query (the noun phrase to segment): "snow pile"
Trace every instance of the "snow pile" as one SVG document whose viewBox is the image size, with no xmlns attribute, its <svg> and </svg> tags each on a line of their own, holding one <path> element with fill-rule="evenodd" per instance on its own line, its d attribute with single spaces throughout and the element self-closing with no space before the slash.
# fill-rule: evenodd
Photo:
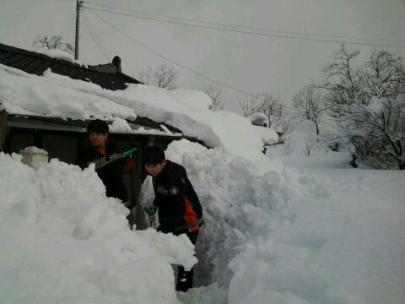
<svg viewBox="0 0 405 304">
<path fill-rule="evenodd" d="M 346 154 L 331 152 L 321 155 L 319 150 L 316 158 L 300 154 L 284 157 L 286 163 L 288 157 L 311 172 L 312 168 L 325 173 L 325 168 L 336 168 L 340 180 L 332 182 L 325 174 L 303 175 L 285 166 L 280 173 L 270 172 L 258 177 L 249 162 L 216 149 L 208 149 L 185 140 L 170 144 L 166 154 L 167 158 L 184 165 L 203 205 L 206 225 L 202 227 L 197 245 L 197 255 L 199 262 L 195 268 L 197 284 L 210 285 L 192 290 L 190 294 L 179 297 L 184 303 L 226 303 L 233 304 L 246 303 L 317 304 L 382 303 L 387 302 L 401 304 L 405 298 L 401 283 L 405 278 L 405 265 L 402 260 L 405 246 L 405 209 L 403 203 L 404 190 L 399 190 L 404 178 L 394 171 L 392 177 L 377 175 L 366 178 L 361 170 L 348 172 L 350 167 Z M 360 185 L 363 180 L 385 185 L 390 194 L 390 203 L 386 200 L 384 192 Z M 143 190 L 144 202 L 152 202 L 153 192 L 148 179 Z"/>
<path fill-rule="evenodd" d="M 174 276 L 170 263 L 183 264 L 189 268 L 197 261 L 193 256 L 194 248 L 185 236 L 175 237 L 158 233 L 151 229 L 142 232 L 129 230 L 126 218 L 128 211 L 117 200 L 105 197 L 103 185 L 95 173 L 93 166 L 85 170 L 54 160 L 47 164 L 38 164 L 34 169 L 20 163 L 21 156 L 15 154 L 11 157 L 0 152 L 0 241 L 0 292 L 3 303 L 160 303 L 178 303 L 174 289 Z"/>
<path fill-rule="evenodd" d="M 34 146 L 32 146 L 28 147 L 24 148 L 26 149 L 20 150 L 20 154 L 37 154 L 48 155 L 48 152 L 43 149 L 38 148 Z"/>
<path fill-rule="evenodd" d="M 114 133 L 134 133 L 134 131 L 129 125 L 126 120 L 118 117 L 114 117 L 114 120 L 112 124 L 110 125 L 109 126 L 109 132 Z"/>
<path fill-rule="evenodd" d="M 78 119 L 92 119 L 96 118 L 114 121 L 117 126 L 116 117 L 132 121 L 138 116 L 150 118 L 159 123 L 165 123 L 182 130 L 185 135 L 198 138 L 209 146 L 221 148 L 236 156 L 240 156 L 253 162 L 259 174 L 272 170 L 282 170 L 282 164 L 276 160 L 271 161 L 262 154 L 263 143 L 261 138 L 247 119 L 237 114 L 225 111 L 210 112 L 207 108 L 211 100 L 205 93 L 188 90 L 182 90 L 170 91 L 158 88 L 141 85 L 131 85 L 124 91 L 111 91 L 105 90 L 94 84 L 75 80 L 46 71 L 42 77 L 27 74 L 21 71 L 0 65 L 0 110 L 4 110 L 10 114 L 45 116 Z M 121 131 L 122 123 L 116 128 Z"/>
<path fill-rule="evenodd" d="M 267 127 L 254 126 L 254 128 L 256 131 L 261 137 L 263 141 L 263 145 L 272 145 L 278 142 L 279 138 L 278 134 L 273 130 Z"/>
<path fill-rule="evenodd" d="M 252 114 L 246 117 L 251 123 L 257 126 L 260 126 L 265 127 L 269 125 L 269 120 L 267 116 L 263 113 L 252 113 Z"/>
<path fill-rule="evenodd" d="M 324 178 L 313 178 L 302 176 L 288 169 L 284 169 L 281 173 L 270 172 L 260 177 L 254 172 L 255 168 L 245 160 L 216 149 L 208 149 L 197 144 L 182 140 L 170 144 L 166 153 L 166 157 L 185 166 L 191 181 L 195 187 L 204 208 L 204 216 L 206 224 L 202 229 L 197 251 L 199 261 L 198 267 L 210 272 L 202 283 L 216 282 L 223 288 L 231 288 L 228 295 L 231 303 L 241 303 L 242 295 L 254 292 L 253 288 L 263 275 L 261 272 L 253 271 L 250 276 L 244 266 L 247 261 L 238 261 L 246 255 L 260 268 L 262 263 L 266 263 L 267 256 L 263 254 L 263 247 L 256 248 L 258 242 L 264 242 L 263 246 L 267 247 L 269 233 L 289 225 L 296 217 L 294 211 L 288 208 L 289 204 L 302 196 L 319 197 L 329 197 L 333 192 L 333 188 L 329 180 Z M 149 181 L 149 191 L 144 186 L 143 199 L 145 204 L 151 203 L 153 196 L 153 190 Z M 249 278 L 253 283 L 238 282 L 242 278 Z M 238 283 L 243 283 L 243 287 Z"/>
</svg>

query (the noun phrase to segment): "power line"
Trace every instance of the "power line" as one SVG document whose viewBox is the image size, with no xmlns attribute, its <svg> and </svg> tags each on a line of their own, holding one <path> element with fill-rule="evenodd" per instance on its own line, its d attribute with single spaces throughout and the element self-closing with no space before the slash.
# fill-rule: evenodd
<svg viewBox="0 0 405 304">
<path fill-rule="evenodd" d="M 95 15 L 114 29 L 124 36 L 133 41 L 137 43 L 151 52 L 167 61 L 180 67 L 200 77 L 212 82 L 243 94 L 256 99 L 265 100 L 259 96 L 250 93 L 232 86 L 218 81 L 214 79 L 204 75 L 188 67 L 169 58 L 163 55 L 125 33 L 113 25 L 105 19 L 96 13 L 91 10 L 88 10 Z M 305 113 L 298 110 L 298 109 L 285 105 L 284 107 L 298 114 L 305 115 Z M 325 119 L 331 121 L 336 122 L 336 119 L 327 117 L 322 118 L 324 119 L 320 119 L 320 122 L 327 124 L 329 124 L 323 120 Z M 359 112 L 360 113 L 350 113 L 353 114 L 364 114 Z"/>
<path fill-rule="evenodd" d="M 265 31 L 276 32 L 285 34 L 300 35 L 318 37 L 333 38 L 346 39 L 366 41 L 374 41 L 398 43 L 405 43 L 405 41 L 398 40 L 382 39 L 365 38 L 345 36 L 334 35 L 318 34 L 314 34 L 301 32 L 289 31 L 277 30 L 269 28 L 248 27 L 232 24 L 223 23 L 215 22 L 211 22 L 189 18 L 167 15 L 157 14 L 151 13 L 125 8 L 121 8 L 110 6 L 102 5 L 86 1 L 84 2 L 93 6 L 97 6 L 105 8 L 109 8 L 115 10 L 119 10 L 127 12 L 129 11 L 141 14 L 158 17 L 174 19 L 180 20 L 211 25 L 216 25 L 242 29 L 252 30 L 259 31 Z M 164 20 L 159 20 L 160 21 L 166 21 Z M 92 9 L 97 9 L 96 7 Z"/>
<path fill-rule="evenodd" d="M 85 12 L 86 11 L 82 11 L 85 18 L 84 18 L 87 25 L 90 33 L 95 43 L 98 47 L 101 52 L 108 62 L 110 61 L 109 58 L 109 57 L 105 49 L 102 44 L 101 40 L 98 36 L 97 33 L 91 23 L 90 20 Z M 93 34 L 94 31 L 94 36 Z"/>
<path fill-rule="evenodd" d="M 384 47 L 405 48 L 405 45 L 376 44 L 359 42 L 352 42 L 340 40 L 331 40 L 316 38 L 312 38 L 296 37 L 291 35 L 277 34 L 262 33 L 242 30 L 230 29 L 202 25 L 186 23 L 182 22 L 165 20 L 151 17 L 147 17 L 126 13 L 113 12 L 108 10 L 88 7 L 89 6 L 82 6 L 91 11 L 95 10 L 118 15 L 131 17 L 161 22 L 179 25 L 183 25 L 188 26 L 201 28 L 205 29 L 214 30 L 244 34 L 266 37 L 271 37 L 298 40 L 327 43 L 340 44 L 345 43 L 343 44 L 357 45 L 377 47 Z"/>
<path fill-rule="evenodd" d="M 99 15 L 91 10 L 88 11 L 95 15 L 114 29 L 124 36 L 133 41 L 137 43 L 151 52 L 167 61 L 180 67 L 196 75 L 209 81 L 228 88 L 253 98 L 258 99 L 263 99 L 248 92 L 220 82 L 216 80 L 206 76 L 188 67 L 169 58 L 161 54 L 139 41 L 126 34 Z M 288 109 L 299 114 L 304 114 L 304 113 L 294 108 L 284 105 Z M 335 121 L 334 119 L 328 118 L 324 118 L 330 120 Z"/>
<path fill-rule="evenodd" d="M 73 22 L 72 22 L 69 30 L 68 33 L 67 41 L 69 41 L 72 28 L 73 28 L 73 24 L 75 23 L 76 10 L 75 9 L 73 16 Z"/>
</svg>

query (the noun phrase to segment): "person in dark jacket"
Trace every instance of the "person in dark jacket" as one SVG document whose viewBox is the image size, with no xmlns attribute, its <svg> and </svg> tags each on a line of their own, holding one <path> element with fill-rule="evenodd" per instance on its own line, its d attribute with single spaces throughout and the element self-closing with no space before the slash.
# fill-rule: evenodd
<svg viewBox="0 0 405 304">
<path fill-rule="evenodd" d="M 104 121 L 96 119 L 90 122 L 87 130 L 89 138 L 89 147 L 80 153 L 76 159 L 75 164 L 80 166 L 83 169 L 93 163 L 98 163 L 109 160 L 114 154 L 118 154 L 122 152 L 118 148 L 115 142 L 108 142 L 109 129 L 108 125 Z M 106 190 L 106 196 L 116 198 L 120 200 L 128 207 L 128 199 L 127 190 L 124 183 L 123 176 L 123 167 L 124 165 L 122 161 L 118 161 L 97 170 L 97 174 L 105 186 Z"/>
<path fill-rule="evenodd" d="M 146 171 L 153 177 L 153 184 L 155 195 L 155 199 L 152 205 L 145 208 L 145 211 L 150 215 L 154 215 L 157 209 L 158 211 L 160 225 L 157 229 L 163 233 L 172 233 L 175 235 L 186 234 L 192 243 L 196 244 L 200 226 L 202 222 L 203 211 L 197 194 L 187 176 L 185 168 L 178 164 L 166 159 L 163 150 L 156 146 L 146 148 L 143 154 L 143 159 Z M 184 292 L 193 287 L 193 269 L 190 271 L 185 271 L 183 267 L 179 267 L 177 280 L 176 289 Z"/>
</svg>

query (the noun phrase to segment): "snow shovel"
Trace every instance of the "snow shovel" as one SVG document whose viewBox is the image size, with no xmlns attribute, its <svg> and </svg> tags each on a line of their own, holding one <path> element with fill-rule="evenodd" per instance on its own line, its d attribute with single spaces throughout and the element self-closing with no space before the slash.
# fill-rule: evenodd
<svg viewBox="0 0 405 304">
<path fill-rule="evenodd" d="M 124 158 L 137 151 L 138 151 L 138 148 L 135 147 L 122 153 L 116 153 L 110 156 L 111 157 L 107 160 L 105 157 L 101 158 L 95 162 L 95 170 L 98 170 L 115 162 Z"/>
</svg>

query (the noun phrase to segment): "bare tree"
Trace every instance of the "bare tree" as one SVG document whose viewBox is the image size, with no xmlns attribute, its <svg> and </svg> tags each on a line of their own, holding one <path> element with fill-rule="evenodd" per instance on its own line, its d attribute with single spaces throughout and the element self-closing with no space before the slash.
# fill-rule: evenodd
<svg viewBox="0 0 405 304">
<path fill-rule="evenodd" d="M 344 134 L 347 134 L 349 141 L 354 147 L 356 153 L 362 161 L 376 168 L 390 169 L 392 168 L 405 169 L 405 96 L 401 96 L 394 99 L 386 98 L 373 98 L 367 106 L 361 105 L 355 106 L 356 115 L 351 115 L 345 120 L 345 124 L 341 124 Z"/>
<path fill-rule="evenodd" d="M 332 117 L 338 117 L 347 114 L 347 110 L 349 105 L 363 102 L 365 98 L 364 93 L 359 74 L 359 70 L 354 67 L 354 59 L 361 53 L 358 51 L 350 51 L 343 44 L 336 52 L 332 63 L 322 69 L 326 76 L 326 80 L 321 84 L 314 86 L 317 88 L 326 90 L 325 99 L 326 104 L 328 107 L 328 114 Z"/>
<path fill-rule="evenodd" d="M 204 92 L 212 99 L 212 103 L 209 107 L 209 108 L 211 111 L 222 110 L 224 107 L 222 99 L 222 93 L 221 89 L 213 85 L 209 85 L 205 87 Z"/>
<path fill-rule="evenodd" d="M 178 73 L 174 67 L 168 67 L 164 64 L 162 64 L 154 71 L 150 67 L 138 73 L 139 80 L 145 84 L 167 89 L 168 90 L 173 90 L 177 89 L 177 85 L 175 83 L 176 78 Z"/>
<path fill-rule="evenodd" d="M 393 54 L 383 50 L 377 50 L 372 53 L 370 60 L 366 64 L 364 68 L 359 71 L 359 77 L 368 99 L 373 96 L 380 97 L 395 98 L 401 91 L 401 85 L 405 83 L 405 68 L 402 62 L 402 57 L 397 57 Z"/>
<path fill-rule="evenodd" d="M 36 48 L 56 49 L 72 54 L 74 54 L 74 47 L 71 43 L 67 43 L 63 41 L 61 36 L 55 35 L 52 36 L 48 35 L 44 35 L 42 36 L 38 36 L 34 39 L 33 43 L 33 47 Z"/>
<path fill-rule="evenodd" d="M 314 148 L 317 141 L 317 138 L 316 138 L 310 137 L 312 138 L 306 139 L 306 144 L 304 148 L 302 148 L 303 151 L 306 156 L 310 156 L 311 154 L 312 149 Z"/>
<path fill-rule="evenodd" d="M 316 130 L 317 135 L 320 135 L 320 130 L 319 126 L 321 122 L 321 118 L 326 110 L 322 96 L 320 93 L 316 93 L 314 88 L 309 87 L 304 89 L 293 97 L 293 106 L 298 109 L 299 109 L 299 113 L 296 114 L 296 117 L 301 120 L 307 120 L 312 122 L 315 124 Z"/>
<path fill-rule="evenodd" d="M 354 58 L 359 55 L 359 51 L 349 51 L 342 45 L 336 54 L 335 61 L 324 70 L 327 74 L 327 80 L 317 87 L 325 90 L 327 104 L 331 115 L 336 118 L 339 128 L 341 138 L 346 139 L 346 144 L 353 146 L 356 153 L 360 160 L 376 168 L 394 168 L 405 169 L 405 97 L 401 95 L 405 80 L 405 69 L 402 58 L 383 50 L 375 50 L 369 60 L 363 67 L 355 69 L 353 65 Z"/>
<path fill-rule="evenodd" d="M 267 93 L 263 93 L 254 97 L 251 97 L 239 103 L 246 117 L 254 113 L 262 113 L 266 115 L 268 119 L 269 123 L 268 127 L 276 131 L 280 134 L 285 135 L 291 132 L 293 129 L 292 117 L 288 112 L 285 106 L 279 98 Z"/>
</svg>

